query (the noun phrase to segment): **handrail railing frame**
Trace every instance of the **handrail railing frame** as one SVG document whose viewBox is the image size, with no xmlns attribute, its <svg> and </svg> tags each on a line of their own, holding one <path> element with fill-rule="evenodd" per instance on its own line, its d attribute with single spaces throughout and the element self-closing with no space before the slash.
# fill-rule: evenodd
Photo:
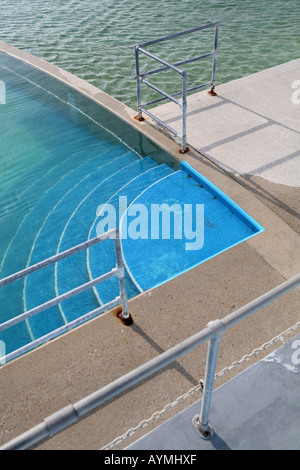
<svg viewBox="0 0 300 470">
<path fill-rule="evenodd" d="M 215 95 L 215 81 L 216 65 L 218 42 L 218 34 L 219 22 L 216 22 L 170 35 L 140 44 L 134 46 L 135 50 L 136 73 L 137 89 L 137 114 L 136 119 L 140 121 L 144 120 L 142 113 L 147 115 L 152 119 L 157 122 L 163 127 L 179 138 L 181 142 L 180 153 L 184 153 L 188 151 L 187 142 L 186 122 L 187 104 L 187 93 L 201 89 L 210 86 L 210 94 Z M 208 53 L 172 64 L 160 58 L 156 55 L 146 50 L 145 47 L 206 29 L 211 27 L 215 27 L 214 44 L 213 52 Z M 200 60 L 213 56 L 212 77 L 210 82 L 193 87 L 187 89 L 187 71 L 177 68 L 179 66 Z M 180 107 L 182 111 L 182 132 L 181 134 L 173 128 L 161 120 L 145 107 L 158 103 L 167 99 L 171 100 Z M 147 76 L 152 75 L 168 69 L 170 69 L 178 73 L 182 79 L 182 91 L 170 95 L 144 78 Z M 155 60 L 163 65 L 163 67 L 157 68 L 141 74 L 140 70 L 139 52 Z M 141 84 L 143 83 L 164 97 L 160 98 L 142 104 L 141 95 Z M 182 95 L 182 103 L 174 97 Z"/>
<path fill-rule="evenodd" d="M 229 328 L 296 288 L 300 286 L 300 273 L 232 313 L 219 320 L 212 321 L 202 330 L 118 379 L 114 381 L 74 404 L 69 405 L 46 418 L 43 422 L 2 446 L 0 450 L 20 450 L 29 448 L 69 427 L 88 415 L 106 402 L 155 373 L 202 344 L 209 341 L 203 395 L 200 415 L 196 415 L 192 421 L 202 438 L 208 439 L 213 435 L 213 430 L 208 420 L 213 390 L 219 344 L 223 333 Z"/>
<path fill-rule="evenodd" d="M 114 239 L 116 258 L 116 266 L 110 271 L 96 278 L 42 304 L 15 317 L 1 324 L 0 325 L 0 332 L 5 330 L 74 296 L 107 280 L 112 277 L 118 277 L 120 295 L 113 300 L 56 329 L 45 335 L 10 353 L 5 356 L 0 358 L 2 364 L 17 357 L 67 331 L 100 314 L 109 309 L 121 304 L 122 306 L 122 311 L 119 316 L 125 325 L 129 325 L 133 322 L 128 309 L 127 301 L 128 302 L 124 276 L 125 272 L 120 239 L 120 234 L 118 229 L 112 229 L 107 232 L 58 254 L 0 280 L 0 288 L 25 277 L 48 266 L 52 265 L 81 251 L 89 248 L 105 240 L 110 239 Z"/>
</svg>

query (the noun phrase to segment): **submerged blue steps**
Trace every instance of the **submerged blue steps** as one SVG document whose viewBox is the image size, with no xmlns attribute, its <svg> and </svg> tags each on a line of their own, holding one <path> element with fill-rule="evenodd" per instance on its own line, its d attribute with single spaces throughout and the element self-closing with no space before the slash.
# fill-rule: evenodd
<svg viewBox="0 0 300 470">
<path fill-rule="evenodd" d="M 19 224 L 14 226 L 4 223 L 1 236 L 6 237 L 8 241 L 6 250 L 2 255 L 0 265 L 1 277 L 4 277 L 53 255 L 56 254 L 60 234 L 59 229 L 60 224 L 65 225 L 65 219 L 73 212 L 73 204 L 84 196 L 88 187 L 92 187 L 103 178 L 108 177 L 110 173 L 141 158 L 123 145 L 104 144 L 99 142 L 88 145 L 85 150 L 78 149 L 69 156 L 57 162 L 38 181 L 34 182 L 27 188 L 23 185 L 20 189 L 22 199 L 30 197 L 33 190 L 35 199 L 31 201 L 32 207 L 23 217 L 15 217 Z M 27 310 L 55 297 L 55 293 L 53 276 L 54 272 L 52 266 L 31 275 L 13 285 L 7 286 L 0 291 L 1 304 L 6 306 L 1 310 L 1 321 L 5 321 L 18 315 Z M 27 320 L 1 333 L 1 340 L 5 341 L 8 351 L 11 344 L 19 347 L 63 324 L 63 319 L 57 306 L 37 316 L 36 320 Z M 32 290 L 32 295 L 28 296 L 28 284 Z M 52 276 L 52 288 L 49 288 L 49 282 Z M 15 295 L 16 289 L 21 295 Z M 46 321 L 42 321 L 44 314 Z M 31 325 L 31 321 L 38 327 Z M 15 266 L 13 272 L 11 266 Z M 13 298 L 13 302 L 8 301 Z"/>
<path fill-rule="evenodd" d="M 121 220 L 121 234 L 124 262 L 130 276 L 139 292 L 155 287 L 188 270 L 229 248 L 259 233 L 264 229 L 250 217 L 223 193 L 200 174 L 196 172 L 187 164 L 183 162 L 180 170 L 151 186 L 138 197 L 134 202 L 148 208 L 148 218 L 146 222 L 149 235 L 156 221 L 150 208 L 163 202 L 167 205 L 158 225 L 159 234 L 153 237 L 133 239 L 124 235 L 126 228 Z M 165 237 L 163 232 L 164 226 L 163 218 L 167 218 L 172 211 L 174 218 L 174 222 L 169 224 L 170 230 Z"/>
<path fill-rule="evenodd" d="M 15 59 L 2 54 L 1 69 L 5 79 L 7 102 L 0 115 L 1 132 L 0 147 L 1 170 L 0 175 L 1 198 L 0 203 L 0 277 L 5 277 L 85 241 L 114 226 L 122 226 L 122 241 L 126 271 L 125 281 L 129 298 L 166 280 L 199 261 L 170 241 L 140 234 L 146 228 L 146 233 L 150 228 L 137 213 L 151 213 L 151 206 L 156 203 L 170 206 L 202 202 L 211 215 L 204 223 L 205 240 L 202 255 L 211 256 L 215 254 L 205 239 L 214 233 L 214 227 L 222 227 L 224 217 L 217 211 L 219 194 L 186 167 L 177 172 L 161 162 L 169 162 L 177 168 L 177 163 L 169 155 L 118 118 L 89 98 L 50 76 Z M 0 324 L 110 270 L 116 264 L 113 240 L 108 240 L 56 264 L 0 289 Z M 14 326 L 0 334 L 0 340 L 5 342 L 7 354 L 119 296 L 118 280 L 115 278 Z M 235 242 L 235 238 L 227 240 L 227 231 L 220 236 L 215 234 L 212 244 L 219 250 Z M 221 196 L 226 212 L 226 225 L 234 227 L 232 220 L 240 214 Z M 114 207 L 114 220 L 104 220 L 109 209 Z M 190 233 L 197 233 L 198 224 L 191 224 Z M 204 199 L 205 192 L 202 187 L 207 188 L 209 195 Z M 249 235 L 241 233 L 241 240 Z M 172 252 L 174 247 L 176 256 Z"/>
<path fill-rule="evenodd" d="M 115 217 L 115 226 L 119 228 L 120 218 L 120 210 L 124 212 L 126 208 L 124 204 L 128 206 L 146 189 L 172 173 L 174 172 L 167 164 L 162 164 L 149 170 L 132 180 L 118 191 L 98 213 L 90 234 L 89 239 L 99 235 L 109 228 L 114 228 L 111 226 L 107 228 L 104 224 L 107 218 L 106 213 L 110 211 L 108 206 L 115 209 L 111 211 Z M 88 250 L 87 262 L 89 274 L 91 279 L 96 277 L 101 274 L 100 266 L 111 267 L 115 265 L 116 261 L 115 255 L 114 242 L 110 240 L 106 243 L 102 243 Z M 117 295 L 118 291 L 118 278 L 112 278 L 101 284 L 95 286 L 96 295 L 100 303 L 106 303 Z M 125 275 L 125 282 L 128 299 L 138 294 L 138 292 L 126 270 Z M 127 198 L 122 201 L 122 207 L 120 207 L 120 202 L 122 198 Z"/>
<path fill-rule="evenodd" d="M 13 264 L 16 270 L 22 269 L 26 264 L 25 260 L 27 255 L 26 247 L 23 246 L 24 237 L 24 233 L 32 239 L 28 241 L 27 246 L 31 249 L 31 240 L 33 241 L 36 233 L 39 229 L 40 221 L 45 219 L 45 213 L 49 212 L 49 208 L 54 207 L 55 205 L 68 189 L 86 174 L 112 159 L 110 149 L 104 149 L 102 145 L 95 145 L 97 146 L 88 147 L 85 152 L 78 151 L 51 168 L 51 170 L 45 172 L 43 176 L 28 187 L 25 185 L 20 185 L 19 194 L 15 191 L 14 198 L 18 197 L 22 201 L 29 198 L 30 211 L 27 211 L 23 217 L 15 217 L 18 224 L 13 231 L 12 224 L 7 226 L 3 217 L 3 231 L 1 231 L 1 236 L 6 236 L 8 241 L 6 252 L 1 256 L 1 275 L 6 275 L 11 274 L 10 267 Z M 117 156 L 124 152 L 124 147 L 115 148 L 113 155 Z M 14 251 L 18 251 L 18 256 L 15 260 L 15 263 L 10 263 L 9 254 L 15 256 Z M 32 200 L 31 193 L 34 192 L 34 199 Z"/>
<path fill-rule="evenodd" d="M 138 134 L 129 126 L 90 99 L 40 71 L 4 55 L 1 59 L 1 69 L 5 79 L 7 104 L 1 110 L 0 120 L 1 126 L 0 151 L 1 168 L 0 177 L 1 196 L 0 205 L 0 277 L 3 278 L 86 240 L 91 234 L 97 215 L 97 206 L 107 203 L 126 183 L 159 166 L 153 159 L 143 157 L 149 153 L 157 156 L 159 160 L 169 157 L 146 138 Z M 75 255 L 72 261 L 62 261 L 0 289 L 0 324 L 90 279 L 86 251 L 83 257 Z M 98 306 L 101 301 L 96 290 L 91 289 L 88 293 L 77 296 L 73 302 L 65 302 L 0 333 L 0 341 L 4 341 L 8 354 L 71 320 Z M 112 266 L 101 265 L 100 269 L 104 271 L 110 270 Z"/>
<path fill-rule="evenodd" d="M 27 251 L 21 253 L 22 263 L 29 266 L 94 237 L 113 227 L 120 228 L 125 268 L 125 281 L 128 299 L 139 293 L 159 285 L 232 246 L 256 234 L 262 228 L 215 187 L 183 162 L 181 170 L 175 171 L 165 164 L 159 164 L 149 157 L 140 159 L 134 152 L 129 151 L 112 156 L 108 150 L 101 159 L 91 158 L 69 171 L 46 191 L 45 195 L 23 221 L 21 229 L 34 225 Z M 29 276 L 23 282 L 23 309 L 27 310 L 43 303 L 109 271 L 116 265 L 114 240 L 107 240 L 99 244 Z M 23 324 L 18 326 L 20 345 L 38 338 L 114 299 L 119 295 L 118 278 L 113 278 L 26 320 L 26 329 Z M 159 225 L 153 229 L 152 206 L 167 207 L 170 232 L 166 238 L 162 232 L 164 225 L 162 213 L 156 220 Z M 21 231 L 16 231 L 3 264 L 16 254 L 21 237 Z M 135 220 L 144 207 L 146 211 L 146 221 L 141 217 Z M 135 233 L 130 230 L 133 221 Z M 146 226 L 146 236 L 141 235 Z M 184 217 L 191 217 L 189 222 Z"/>
<path fill-rule="evenodd" d="M 95 188 L 76 209 L 76 210 L 66 226 L 60 244 L 60 252 L 70 247 L 70 241 L 75 245 L 88 239 L 91 227 L 96 219 L 99 205 L 105 204 L 121 187 L 141 174 L 157 166 L 156 162 L 150 158 L 146 158 L 132 163 L 116 173 Z M 77 286 L 89 280 L 86 260 L 87 252 L 82 252 L 61 262 L 57 267 L 56 285 L 57 293 L 60 294 Z M 91 289 L 62 303 L 61 307 L 68 322 L 79 316 L 80 312 L 85 313 L 99 305 L 98 300 Z M 100 259 L 98 259 L 99 267 L 99 275 L 109 271 L 115 266 L 116 262 L 108 266 Z M 109 250 L 109 244 L 113 244 L 113 240 L 108 240 L 102 243 Z M 111 300 L 117 296 L 119 292 L 115 292 Z"/>
<path fill-rule="evenodd" d="M 58 182 L 35 209 L 45 216 L 40 219 L 40 228 L 36 233 L 27 264 L 33 264 L 94 237 L 113 227 L 120 227 L 125 267 L 125 281 L 128 298 L 132 297 L 143 291 L 161 284 L 231 246 L 253 235 L 253 225 L 229 204 L 225 205 L 222 193 L 214 191 L 213 186 L 206 185 L 203 177 L 188 173 L 188 168 L 183 164 L 182 169 L 176 172 L 165 164 L 159 164 L 149 157 L 140 159 L 130 151 L 98 166 L 93 162 L 86 165 L 82 175 L 80 167 L 65 176 L 64 183 Z M 24 284 L 24 309 L 30 309 L 54 297 L 62 294 L 111 270 L 116 264 L 114 240 L 108 240 L 29 276 Z M 119 295 L 118 278 L 113 278 L 29 319 L 27 325 L 31 339 L 35 339 L 67 323 L 112 300 Z M 159 207 L 165 205 L 174 218 L 174 225 L 169 218 L 170 232 L 166 238 L 162 232 L 164 225 L 163 219 L 158 217 L 158 231 L 153 239 L 152 205 Z M 147 213 L 146 237 L 141 234 L 143 219 L 135 225 L 136 235 L 130 232 L 133 215 L 137 216 L 141 207 L 145 208 Z M 56 195 L 56 205 L 50 204 L 52 190 Z M 190 216 L 190 224 L 183 219 Z"/>
<path fill-rule="evenodd" d="M 100 186 L 114 174 L 132 163 L 139 161 L 137 155 L 130 151 L 117 157 L 108 154 L 105 161 L 102 157 L 101 165 L 97 164 L 96 160 L 84 168 L 80 168 L 78 173 L 66 178 L 62 185 L 62 194 L 56 186 L 52 189 L 58 200 L 48 213 L 44 211 L 45 216 L 33 242 L 29 260 L 27 264 L 34 264 L 41 260 L 41 254 L 44 259 L 84 241 L 84 237 L 77 244 L 75 233 L 70 233 L 70 240 L 62 247 L 62 239 L 65 234 L 66 228 L 77 209 L 94 189 Z M 53 265 L 30 275 L 25 282 L 24 295 L 24 306 L 26 310 L 34 307 L 58 295 L 58 290 L 55 283 L 57 265 Z M 60 306 L 56 306 L 29 319 L 28 323 L 31 335 L 35 338 L 63 325 L 67 321 Z M 43 207 L 47 205 L 47 201 L 53 200 L 47 196 L 47 200 L 43 201 Z M 78 226 L 81 231 L 82 221 L 78 221 Z M 63 287 L 63 291 L 68 290 Z"/>
</svg>

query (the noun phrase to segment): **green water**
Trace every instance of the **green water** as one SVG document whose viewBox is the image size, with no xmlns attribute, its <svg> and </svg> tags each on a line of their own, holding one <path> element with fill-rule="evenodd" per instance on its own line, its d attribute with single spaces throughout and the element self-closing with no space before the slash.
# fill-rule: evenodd
<svg viewBox="0 0 300 470">
<path fill-rule="evenodd" d="M 239 0 L 235 1 L 203 0 L 141 0 L 137 1 L 123 0 L 50 0 L 46 3 L 41 0 L 1 0 L 1 40 L 19 48 L 26 50 L 59 66 L 90 82 L 130 106 L 135 107 L 136 101 L 134 44 L 181 31 L 214 21 L 220 21 L 219 50 L 217 66 L 217 84 L 222 83 L 298 58 L 300 46 L 299 24 L 300 12 L 300 0 Z M 212 50 L 212 37 L 209 33 L 204 32 L 165 44 L 162 49 L 153 49 L 171 62 L 196 54 L 204 49 Z M 210 77 L 210 63 L 202 64 L 203 68 L 193 65 L 192 69 L 188 68 L 189 84 L 192 86 Z M 180 84 L 175 77 L 166 75 L 164 82 L 170 88 L 166 91 L 178 91 Z"/>
</svg>

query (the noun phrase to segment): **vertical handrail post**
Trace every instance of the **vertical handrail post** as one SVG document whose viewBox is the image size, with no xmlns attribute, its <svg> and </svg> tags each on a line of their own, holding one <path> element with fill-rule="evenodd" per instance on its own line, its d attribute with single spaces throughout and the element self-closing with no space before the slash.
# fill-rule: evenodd
<svg viewBox="0 0 300 470">
<path fill-rule="evenodd" d="M 144 121 L 143 113 L 148 116 L 181 140 L 179 152 L 184 153 L 190 149 L 186 146 L 187 137 L 186 122 L 187 102 L 186 98 L 188 92 L 194 91 L 210 86 L 209 94 L 215 97 L 215 79 L 218 39 L 219 22 L 214 22 L 209 24 L 194 28 L 140 44 L 135 45 L 136 78 L 137 82 L 137 106 L 138 108 L 137 115 L 133 117 L 139 121 Z M 215 27 L 214 43 L 214 47 L 212 52 L 188 59 L 172 64 L 145 50 L 145 47 L 205 29 Z M 207 58 L 208 57 L 213 57 L 212 75 L 211 80 L 207 83 L 193 87 L 187 88 L 187 76 L 185 71 L 177 68 L 179 66 Z M 145 108 L 165 100 L 169 99 L 179 105 L 182 109 L 182 134 L 161 120 L 153 113 Z M 183 79 L 182 91 L 170 95 L 163 90 L 146 80 L 145 77 L 168 69 L 174 70 L 179 73 Z M 162 67 L 140 73 L 139 54 L 140 52 L 164 65 Z M 162 98 L 158 98 L 142 104 L 141 95 L 141 85 L 142 83 L 164 96 Z M 182 103 L 180 103 L 174 97 L 182 94 Z"/>
<path fill-rule="evenodd" d="M 224 324 L 219 320 L 208 323 L 207 327 L 215 332 L 215 335 L 210 339 L 207 356 L 206 368 L 204 386 L 202 402 L 200 415 L 196 415 L 192 420 L 193 424 L 200 434 L 203 439 L 208 439 L 212 437 L 213 433 L 213 429 L 209 422 L 209 416 L 216 370 L 220 340 L 225 329 Z"/>
<path fill-rule="evenodd" d="M 217 56 L 218 42 L 218 37 L 219 23 L 216 23 L 215 28 L 215 35 L 214 42 L 213 57 L 212 76 L 210 94 L 215 95 L 216 95 L 215 90 L 214 92 L 215 87 L 215 83 L 216 65 Z"/>
<path fill-rule="evenodd" d="M 123 259 L 122 255 L 122 251 L 120 238 L 120 234 L 119 230 L 116 230 L 116 234 L 114 239 L 115 247 L 116 259 L 117 267 L 119 272 L 118 276 L 120 293 L 122 308 L 122 312 L 120 316 L 124 324 L 128 325 L 132 324 L 132 319 L 130 314 L 128 310 L 128 304 L 127 293 L 125 283 L 125 271 Z"/>
<path fill-rule="evenodd" d="M 186 145 L 187 137 L 186 123 L 187 103 L 187 73 L 184 69 L 182 72 L 182 133 L 181 146 L 180 153 L 186 153 L 188 149 Z"/>
<path fill-rule="evenodd" d="M 138 115 L 137 113 L 136 119 L 140 120 L 141 121 L 143 120 L 141 108 L 141 96 L 140 77 L 139 57 L 139 47 L 137 44 L 135 47 L 135 53 L 136 71 L 137 91 L 137 109 Z"/>
</svg>

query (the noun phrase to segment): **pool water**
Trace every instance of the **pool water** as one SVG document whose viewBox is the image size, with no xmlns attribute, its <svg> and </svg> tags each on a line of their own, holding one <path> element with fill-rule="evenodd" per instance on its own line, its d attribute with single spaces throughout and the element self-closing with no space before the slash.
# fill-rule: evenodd
<svg viewBox="0 0 300 470">
<path fill-rule="evenodd" d="M 99 234 L 99 207 L 114 206 L 117 213 L 116 223 L 124 232 L 124 213 L 118 213 L 120 197 L 126 198 L 128 212 L 135 202 L 149 209 L 152 204 L 198 204 L 204 207 L 203 232 L 204 240 L 200 249 L 185 251 L 185 239 L 166 240 L 124 237 L 122 242 L 126 267 L 126 286 L 129 299 L 143 291 L 161 284 L 226 249 L 264 230 L 210 183 L 186 164 L 181 166 L 171 157 L 117 118 L 75 90 L 36 69 L 0 52 L 0 76 L 6 87 L 6 104 L 0 105 L 1 138 L 0 143 L 0 277 L 2 278 L 85 241 Z M 115 265 L 114 244 L 111 239 L 3 288 L 0 292 L 0 324 L 112 269 Z M 0 333 L 0 340 L 5 342 L 7 354 L 111 300 L 118 296 L 118 280 L 114 278 Z"/>
<path fill-rule="evenodd" d="M 216 82 L 217 86 L 228 81 L 298 58 L 300 45 L 299 25 L 300 5 L 299 0 L 165 0 L 141 0 L 137 1 L 127 0 L 66 0 L 62 1 L 54 0 L 1 0 L 1 40 L 7 43 L 32 53 L 86 80 L 132 107 L 136 108 L 135 62 L 133 45 L 216 21 L 220 21 Z M 155 46 L 152 52 L 173 63 L 208 52 L 212 49 L 213 40 L 210 32 L 206 31 Z M 211 61 L 201 61 L 188 67 L 189 88 L 210 81 Z M 180 81 L 172 74 L 164 73 L 158 85 L 169 93 L 174 93 L 180 90 Z M 148 70 L 158 65 L 152 62 L 152 66 Z"/>
</svg>

